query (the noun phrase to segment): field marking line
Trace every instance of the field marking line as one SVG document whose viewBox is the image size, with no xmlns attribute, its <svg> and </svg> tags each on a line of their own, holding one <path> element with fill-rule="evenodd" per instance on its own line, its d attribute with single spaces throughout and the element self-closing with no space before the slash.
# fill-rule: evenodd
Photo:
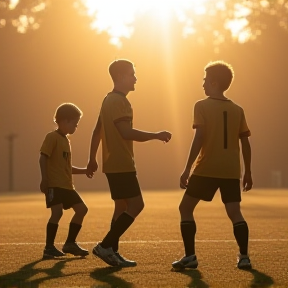
<svg viewBox="0 0 288 288">
<path fill-rule="evenodd" d="M 118 243 L 129 244 L 133 244 L 158 243 L 181 243 L 184 241 L 180 240 L 132 240 L 130 241 L 121 241 Z M 249 242 L 288 242 L 288 239 L 249 239 Z M 22 242 L 24 243 L 0 243 L 0 246 L 13 245 L 13 246 L 28 245 L 45 245 L 45 243 L 44 242 L 26 243 Z M 237 242 L 234 240 L 223 240 L 219 239 L 221 240 L 197 240 L 194 242 L 203 243 L 226 243 Z M 83 244 L 95 244 L 98 242 L 96 241 L 92 241 L 94 242 L 89 241 L 91 242 L 78 242 L 76 243 Z M 54 243 L 57 244 L 64 244 L 64 242 L 57 242 L 59 243 Z"/>
</svg>

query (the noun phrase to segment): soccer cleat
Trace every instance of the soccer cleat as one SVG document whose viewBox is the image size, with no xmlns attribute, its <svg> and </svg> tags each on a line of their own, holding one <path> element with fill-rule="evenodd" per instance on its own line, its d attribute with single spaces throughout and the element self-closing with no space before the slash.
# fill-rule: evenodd
<svg viewBox="0 0 288 288">
<path fill-rule="evenodd" d="M 88 250 L 82 248 L 75 242 L 71 243 L 65 243 L 63 246 L 62 251 L 65 253 L 69 253 L 75 256 L 85 256 L 89 255 L 89 254 Z"/>
<path fill-rule="evenodd" d="M 98 244 L 93 248 L 92 252 L 93 254 L 101 259 L 106 263 L 111 266 L 121 266 L 122 262 L 120 260 L 116 255 L 113 250 L 112 247 L 106 248 L 107 249 L 103 248 L 100 244 Z"/>
<path fill-rule="evenodd" d="M 243 255 L 239 254 L 237 258 L 237 267 L 240 269 L 247 270 L 252 269 L 252 266 L 248 255 Z"/>
<path fill-rule="evenodd" d="M 180 269 L 191 268 L 196 269 L 198 267 L 198 263 L 196 255 L 190 255 L 192 256 L 184 257 L 181 259 L 172 263 L 172 267 L 175 269 Z"/>
<path fill-rule="evenodd" d="M 118 253 L 120 252 L 115 252 L 115 254 L 121 262 L 121 266 L 124 267 L 133 267 L 137 266 L 137 263 L 134 261 L 126 259 L 122 256 Z"/>
<path fill-rule="evenodd" d="M 43 252 L 43 259 L 47 259 L 56 257 L 60 257 L 65 256 L 65 254 L 59 250 L 53 245 L 49 245 L 51 246 L 46 246 Z"/>
</svg>

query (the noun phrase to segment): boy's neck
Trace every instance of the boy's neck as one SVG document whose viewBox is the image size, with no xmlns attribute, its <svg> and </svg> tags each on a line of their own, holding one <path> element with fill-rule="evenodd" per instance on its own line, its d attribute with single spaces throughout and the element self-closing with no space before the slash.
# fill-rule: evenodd
<svg viewBox="0 0 288 288">
<path fill-rule="evenodd" d="M 65 137 L 67 136 L 67 133 L 65 133 L 58 127 L 59 128 L 55 130 L 61 135 Z"/>
<path fill-rule="evenodd" d="M 228 98 L 222 93 L 216 93 L 214 94 L 209 96 L 209 98 L 223 100 L 227 100 Z"/>
</svg>

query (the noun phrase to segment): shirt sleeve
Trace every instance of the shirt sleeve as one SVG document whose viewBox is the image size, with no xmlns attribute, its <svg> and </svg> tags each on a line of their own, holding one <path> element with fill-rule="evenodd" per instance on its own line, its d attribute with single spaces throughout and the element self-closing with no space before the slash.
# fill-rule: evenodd
<svg viewBox="0 0 288 288">
<path fill-rule="evenodd" d="M 123 101 L 127 99 L 120 100 L 116 101 L 115 101 L 114 105 L 110 108 L 112 108 L 111 115 L 112 113 L 112 120 L 116 123 L 120 121 L 131 121 L 133 118 L 133 111 L 131 106 L 129 102 L 127 101 Z"/>
<path fill-rule="evenodd" d="M 49 157 L 51 156 L 55 146 L 56 146 L 56 138 L 53 133 L 48 133 L 50 134 L 47 134 L 41 147 L 40 150 L 41 153 L 47 155 Z"/>
<path fill-rule="evenodd" d="M 239 133 L 239 138 L 246 137 L 252 136 L 251 135 L 251 133 L 248 127 L 245 116 L 243 109 L 241 109 L 241 119 Z"/>
<path fill-rule="evenodd" d="M 194 106 L 194 116 L 192 128 L 195 129 L 200 127 L 201 126 L 205 125 L 204 112 L 201 105 L 201 102 L 196 102 L 196 104 Z"/>
</svg>

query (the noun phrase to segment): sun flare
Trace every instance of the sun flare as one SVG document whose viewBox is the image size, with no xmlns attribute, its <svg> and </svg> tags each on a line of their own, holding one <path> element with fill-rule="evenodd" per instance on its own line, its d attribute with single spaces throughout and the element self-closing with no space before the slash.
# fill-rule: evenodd
<svg viewBox="0 0 288 288">
<path fill-rule="evenodd" d="M 251 30 L 247 29 L 248 22 L 247 18 L 252 12 L 250 1 L 237 1 L 233 8 L 233 13 L 228 10 L 229 2 L 231 7 L 231 1 L 227 0 L 148 0 L 144 1 L 126 0 L 79 0 L 74 3 L 77 8 L 91 17 L 91 28 L 95 30 L 99 33 L 105 32 L 109 35 L 111 43 L 121 48 L 123 38 L 130 38 L 134 32 L 134 23 L 136 19 L 142 15 L 149 13 L 150 17 L 158 21 L 171 21 L 172 18 L 176 18 L 183 27 L 183 36 L 186 37 L 190 34 L 196 33 L 200 26 L 207 21 L 207 19 L 220 14 L 225 18 L 223 28 L 230 31 L 231 35 L 241 43 L 248 41 L 251 36 Z M 223 39 L 223 35 L 215 33 L 213 35 L 219 35 L 219 39 Z"/>
</svg>

